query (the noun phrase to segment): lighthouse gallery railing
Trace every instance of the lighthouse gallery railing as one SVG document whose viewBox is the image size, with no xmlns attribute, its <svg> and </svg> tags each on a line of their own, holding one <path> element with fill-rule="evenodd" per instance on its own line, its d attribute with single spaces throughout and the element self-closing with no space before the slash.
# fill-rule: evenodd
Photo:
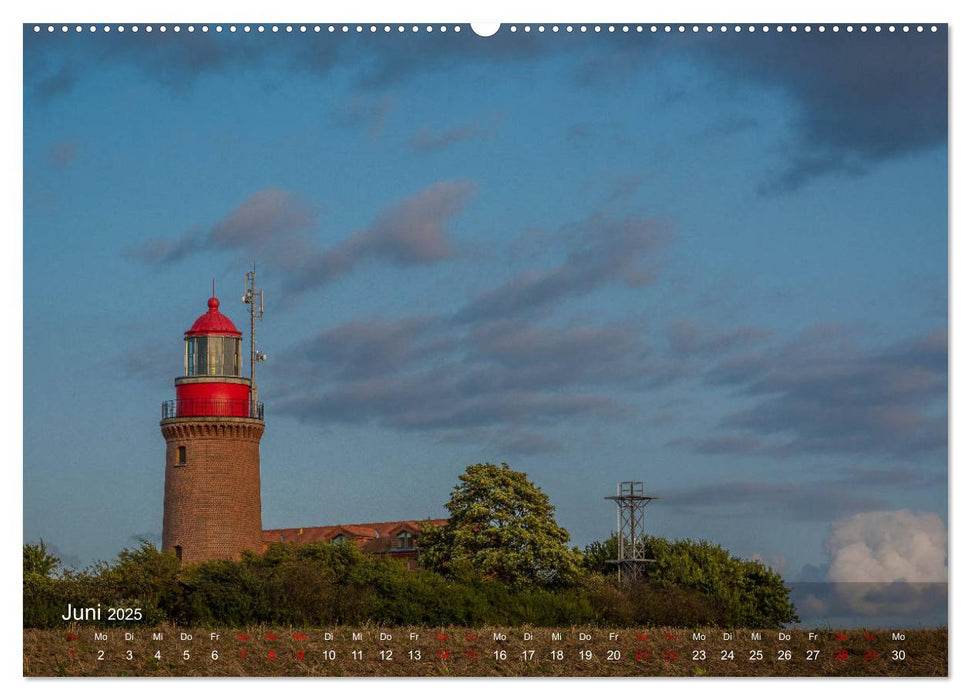
<svg viewBox="0 0 971 700">
<path fill-rule="evenodd" d="M 193 398 L 187 399 L 166 400 L 162 403 L 161 412 L 162 420 L 185 417 L 220 416 L 252 418 L 261 420 L 265 417 L 263 403 L 259 402 L 253 405 L 247 399 L 221 399 Z"/>
</svg>

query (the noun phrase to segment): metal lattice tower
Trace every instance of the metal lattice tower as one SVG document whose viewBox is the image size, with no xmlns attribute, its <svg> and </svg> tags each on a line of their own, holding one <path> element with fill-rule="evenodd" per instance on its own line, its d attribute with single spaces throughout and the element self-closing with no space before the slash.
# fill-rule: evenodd
<svg viewBox="0 0 971 700">
<path fill-rule="evenodd" d="M 253 269 L 247 272 L 245 276 L 244 291 L 242 302 L 250 306 L 250 380 L 251 390 L 250 394 L 251 404 L 251 415 L 256 415 L 255 411 L 258 405 L 258 390 L 255 380 L 256 363 L 266 361 L 267 357 L 265 353 L 259 352 L 256 348 L 255 333 L 256 321 L 262 319 L 264 312 L 264 304 L 263 289 L 256 290 L 256 265 L 254 260 Z"/>
<path fill-rule="evenodd" d="M 643 482 L 618 482 L 616 495 L 604 498 L 615 501 L 617 510 L 617 559 L 608 561 L 618 565 L 618 581 L 622 584 L 632 584 L 641 574 L 644 565 L 655 560 L 646 558 L 645 541 L 644 514 L 649 502 L 660 497 L 644 494 Z"/>
</svg>

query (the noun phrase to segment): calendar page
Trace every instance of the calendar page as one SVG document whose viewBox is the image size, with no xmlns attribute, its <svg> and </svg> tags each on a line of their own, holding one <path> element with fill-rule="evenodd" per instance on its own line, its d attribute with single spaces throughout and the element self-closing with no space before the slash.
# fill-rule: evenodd
<svg viewBox="0 0 971 700">
<path fill-rule="evenodd" d="M 23 24 L 23 675 L 30 677 L 830 677 L 948 676 L 948 24 L 753 23 L 110 23 Z"/>
</svg>

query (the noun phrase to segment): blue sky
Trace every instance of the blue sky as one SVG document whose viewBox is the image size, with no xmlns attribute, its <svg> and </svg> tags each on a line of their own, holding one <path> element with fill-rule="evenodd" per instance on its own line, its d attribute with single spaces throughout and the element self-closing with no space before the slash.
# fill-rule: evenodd
<svg viewBox="0 0 971 700">
<path fill-rule="evenodd" d="M 225 311 L 243 330 L 242 275 L 254 259 L 268 300 L 257 343 L 270 357 L 258 376 L 268 421 L 261 453 L 265 528 L 441 516 L 458 474 L 470 462 L 506 461 L 547 491 L 577 546 L 609 536 L 613 517 L 607 496 L 618 480 L 642 480 L 664 499 L 651 506 L 648 525 L 654 534 L 715 540 L 742 557 L 759 556 L 792 580 L 944 580 L 947 512 L 947 154 L 946 33 L 700 35 L 501 33 L 485 40 L 464 29 L 460 34 L 187 34 L 24 33 L 24 537 L 51 542 L 69 563 L 90 564 L 161 530 L 163 446 L 157 412 L 182 367 L 182 333 L 204 309 L 213 277 Z M 855 571 L 844 556 L 856 544 L 866 553 Z M 883 541 L 894 527 L 915 536 Z"/>
</svg>

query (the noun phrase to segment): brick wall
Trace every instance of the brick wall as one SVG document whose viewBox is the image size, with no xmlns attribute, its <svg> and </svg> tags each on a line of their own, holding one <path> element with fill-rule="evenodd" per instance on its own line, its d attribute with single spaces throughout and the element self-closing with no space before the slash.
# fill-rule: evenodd
<svg viewBox="0 0 971 700">
<path fill-rule="evenodd" d="M 171 551 L 180 546 L 182 562 L 237 558 L 244 551 L 260 552 L 262 548 L 259 442 L 265 425 L 259 420 L 224 418 L 212 420 L 182 418 L 163 421 L 161 429 L 166 442 L 165 484 L 162 542 L 163 551 Z M 185 465 L 179 465 L 179 446 L 185 447 Z"/>
</svg>

